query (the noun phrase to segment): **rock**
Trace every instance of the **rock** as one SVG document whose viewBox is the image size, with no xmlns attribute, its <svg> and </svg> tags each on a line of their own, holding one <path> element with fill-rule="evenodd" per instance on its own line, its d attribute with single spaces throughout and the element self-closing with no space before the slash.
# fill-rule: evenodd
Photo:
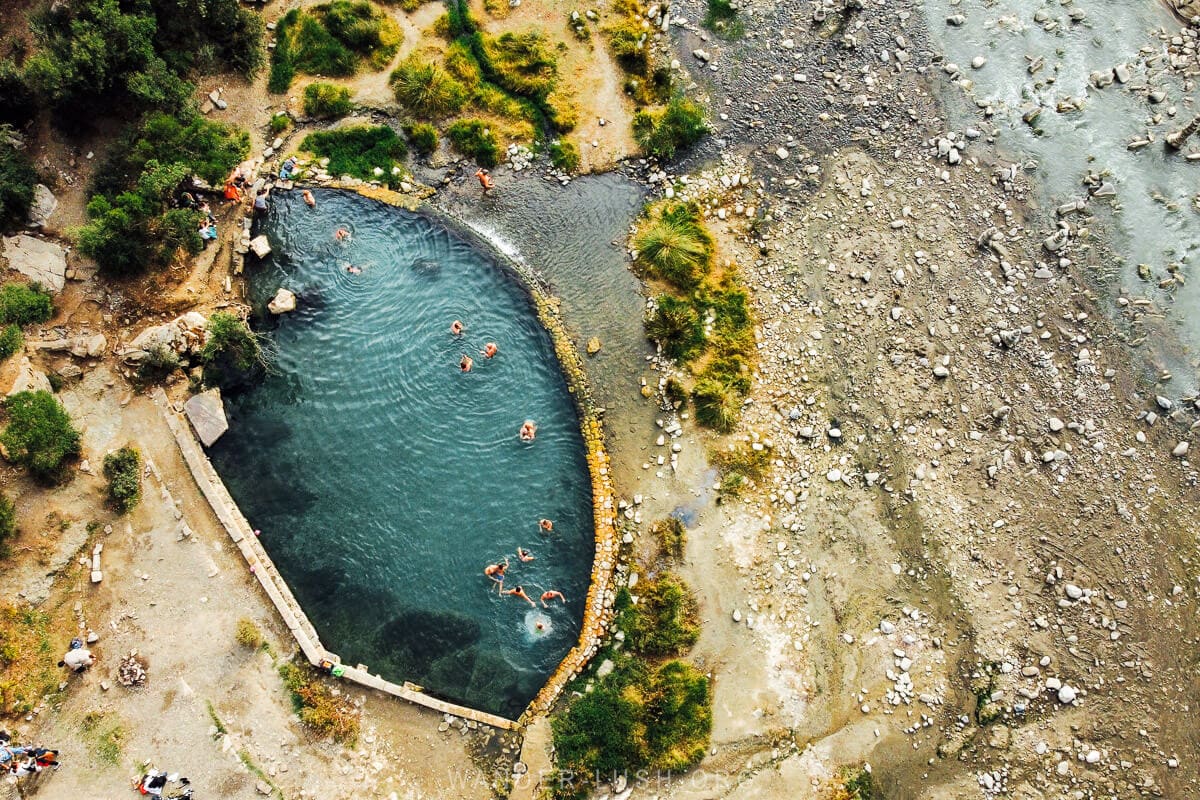
<svg viewBox="0 0 1200 800">
<path fill-rule="evenodd" d="M 1064 586 L 1065 595 L 1072 600 L 1080 600 L 1083 596 L 1083 591 L 1079 586 L 1069 583 Z"/>
<path fill-rule="evenodd" d="M 695 49 L 692 53 L 695 58 L 700 61 L 704 63 L 708 63 L 710 61 L 711 57 L 709 53 L 702 49 Z"/>
<path fill-rule="evenodd" d="M 28 357 L 22 357 L 17 368 L 17 373 L 7 393 L 8 397 L 23 391 L 53 391 L 48 376 L 33 366 Z"/>
<path fill-rule="evenodd" d="M 209 447 L 229 429 L 219 389 L 214 389 L 193 396 L 184 404 L 184 410 L 198 437 L 205 447 Z"/>
<path fill-rule="evenodd" d="M 950 377 L 950 371 L 945 365 L 936 365 L 933 370 L 933 375 L 940 379 L 944 379 Z"/>
<path fill-rule="evenodd" d="M 1087 764 L 1098 764 L 1101 759 L 1101 753 L 1097 750 L 1093 749 L 1088 751 L 1084 758 Z"/>
<path fill-rule="evenodd" d="M 191 311 L 167 323 L 149 327 L 136 336 L 132 342 L 119 353 L 129 365 L 137 365 L 146 359 L 151 351 L 164 348 L 181 355 L 197 352 L 203 347 L 207 337 L 207 320 L 200 312 Z"/>
<path fill-rule="evenodd" d="M 960 27 L 966 23 L 966 16 L 959 14 L 946 17 L 946 24 L 956 27 Z"/>
<path fill-rule="evenodd" d="M 781 160 L 786 160 L 789 156 L 789 152 L 787 148 L 783 147 L 779 147 L 775 152 L 775 155 Z"/>
<path fill-rule="evenodd" d="M 1172 449 L 1172 455 L 1178 457 L 1182 457 L 1186 456 L 1189 450 L 1189 442 L 1185 441 L 1181 441 Z"/>
<path fill-rule="evenodd" d="M 972 59 L 971 63 L 971 67 L 975 69 L 980 69 L 987 64 L 987 60 L 984 56 L 977 56 Z"/>
<path fill-rule="evenodd" d="M 1173 401 L 1163 396 L 1159 395 L 1154 399 L 1159 408 L 1165 411 L 1169 411 L 1173 406 Z"/>
<path fill-rule="evenodd" d="M 1048 419 L 1047 424 L 1049 428 L 1052 432 L 1059 432 L 1063 430 L 1066 424 L 1060 419 L 1056 417 L 1052 417 Z"/>
<path fill-rule="evenodd" d="M 33 199 L 28 216 L 28 226 L 32 228 L 43 228 L 58 206 L 58 200 L 48 187 L 40 183 L 35 186 Z"/>
<path fill-rule="evenodd" d="M 294 293 L 284 288 L 280 288 L 274 297 L 268 304 L 268 309 L 272 314 L 279 315 L 290 312 L 295 310 L 297 305 L 297 299 Z"/>
<path fill-rule="evenodd" d="M 97 358 L 103 355 L 107 348 L 107 339 L 102 333 L 93 335 L 76 337 L 70 341 L 69 351 L 75 356 L 81 358 Z"/>
<path fill-rule="evenodd" d="M 23 234 L 4 238 L 3 256 L 8 260 L 8 266 L 53 292 L 61 291 L 65 285 L 67 268 L 65 251 L 57 244 Z"/>
<path fill-rule="evenodd" d="M 597 669 L 596 676 L 601 679 L 607 676 L 613 672 L 615 668 L 614 662 L 610 659 L 604 659 Z"/>
<path fill-rule="evenodd" d="M 268 239 L 265 235 L 260 235 L 249 241 L 249 248 L 259 259 L 264 258 L 272 252 Z"/>
<path fill-rule="evenodd" d="M 598 337 L 592 337 L 587 340 L 586 347 L 586 351 L 588 355 L 594 355 L 601 351 L 602 346 Z"/>
<path fill-rule="evenodd" d="M 833 482 L 839 482 L 842 478 L 842 473 L 838 468 L 833 468 L 828 471 L 826 475 L 828 481 Z"/>
<path fill-rule="evenodd" d="M 258 780 L 255 784 L 255 791 L 262 795 L 267 796 L 272 795 L 272 790 L 269 784 L 262 780 Z"/>
<path fill-rule="evenodd" d="M 1064 704 L 1071 704 L 1077 697 L 1077 691 L 1069 685 L 1064 684 L 1057 692 L 1057 696 L 1059 701 Z"/>
<path fill-rule="evenodd" d="M 1127 83 L 1132 76 L 1130 68 L 1127 64 L 1122 63 L 1114 68 L 1113 72 L 1117 81 L 1122 84 Z"/>
<path fill-rule="evenodd" d="M 1053 253 L 1062 249 L 1068 243 L 1069 235 L 1068 231 L 1064 228 L 1060 228 L 1043 241 L 1043 245 L 1046 250 Z"/>
<path fill-rule="evenodd" d="M 885 635 L 890 635 L 896 632 L 896 628 L 894 624 L 887 620 L 882 620 L 879 625 L 879 630 Z"/>
</svg>

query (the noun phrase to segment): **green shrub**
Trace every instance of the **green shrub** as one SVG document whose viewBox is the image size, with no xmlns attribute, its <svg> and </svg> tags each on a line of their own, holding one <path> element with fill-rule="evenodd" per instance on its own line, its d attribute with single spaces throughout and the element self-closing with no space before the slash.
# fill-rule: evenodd
<svg viewBox="0 0 1200 800">
<path fill-rule="evenodd" d="M 21 330 L 17 325 L 13 324 L 0 329 L 0 363 L 21 350 L 24 341 Z"/>
<path fill-rule="evenodd" d="M 403 172 L 394 174 L 393 169 L 399 166 L 407 154 L 407 147 L 403 139 L 394 130 L 387 126 L 360 125 L 313 133 L 304 138 L 300 150 L 311 152 L 320 157 L 330 159 L 327 170 L 334 175 L 349 175 L 365 180 L 377 180 L 390 185 L 397 185 Z M 374 174 L 377 168 L 383 170 L 381 175 Z"/>
<path fill-rule="evenodd" d="M 682 557 L 686 543 L 686 529 L 682 521 L 676 517 L 667 517 L 653 523 L 650 527 L 650 532 L 658 542 L 661 553 L 668 557 L 677 559 Z"/>
<path fill-rule="evenodd" d="M 136 507 L 141 498 L 142 460 L 138 450 L 129 445 L 106 455 L 103 466 L 105 476 L 108 481 L 108 495 L 110 504 L 120 513 L 126 513 Z"/>
<path fill-rule="evenodd" d="M 684 362 L 692 358 L 702 350 L 705 344 L 704 323 L 696 309 L 691 302 L 668 295 L 660 295 L 656 300 L 656 307 L 646 320 L 645 329 L 647 337 L 659 344 L 664 354 L 677 361 Z"/>
<path fill-rule="evenodd" d="M 89 222 L 76 233 L 80 251 L 96 260 L 101 269 L 113 275 L 131 275 L 166 265 L 180 249 L 192 254 L 199 253 L 204 245 L 197 231 L 202 214 L 194 210 L 169 208 L 174 190 L 183 182 L 190 172 L 184 164 L 162 165 L 153 160 L 148 162 L 135 187 L 111 199 L 102 195 L 94 196 L 87 206 Z"/>
<path fill-rule="evenodd" d="M 730 432 L 737 423 L 742 403 L 742 394 L 729 385 L 710 378 L 699 381 L 691 394 L 698 422 L 719 432 Z"/>
<path fill-rule="evenodd" d="M 150 0 L 157 23 L 155 44 L 162 57 L 180 74 L 195 70 L 206 72 L 233 71 L 247 77 L 253 77 L 264 63 L 263 37 L 266 28 L 259 13 L 239 6 L 238 0 Z"/>
<path fill-rule="evenodd" d="M 35 185 L 38 181 L 38 176 L 24 148 L 24 139 L 7 125 L 0 125 L 0 228 L 24 224 L 33 199 Z"/>
<path fill-rule="evenodd" d="M 550 720 L 558 770 L 549 780 L 551 796 L 557 800 L 580 800 L 587 797 L 596 780 L 612 774 L 635 775 L 640 771 L 681 772 L 701 761 L 707 749 L 712 727 L 711 693 L 708 679 L 691 665 L 680 661 L 669 661 L 655 668 L 629 655 L 610 654 L 617 666 L 609 676 L 598 680 L 592 689 L 571 701 L 566 711 Z"/>
<path fill-rule="evenodd" d="M 0 557 L 6 557 L 11 554 L 10 542 L 17 535 L 18 529 L 16 523 L 15 506 L 12 500 L 0 492 Z M 1 658 L 0 660 L 9 660 Z"/>
<path fill-rule="evenodd" d="M 366 62 L 378 69 L 385 67 L 398 50 L 403 36 L 398 24 L 386 14 L 363 0 L 334 0 L 307 10 L 294 9 L 284 16 L 277 27 L 268 90 L 274 93 L 286 93 L 296 73 L 334 77 L 349 77 L 356 73 L 361 63 Z"/>
<path fill-rule="evenodd" d="M 873 800 L 875 793 L 872 773 L 865 767 L 854 770 L 844 770 L 843 775 L 842 785 L 836 789 L 833 800 Z"/>
<path fill-rule="evenodd" d="M 256 650 L 263 645 L 263 637 L 261 632 L 257 625 L 251 620 L 243 617 L 239 619 L 237 623 L 235 637 L 237 642 L 241 645 L 250 649 Z"/>
<path fill-rule="evenodd" d="M 633 239 L 633 246 L 637 253 L 637 265 L 646 271 L 650 276 L 664 280 L 683 290 L 693 290 L 710 269 L 714 250 L 713 241 L 695 209 L 682 203 L 664 205 L 639 228 Z"/>
<path fill-rule="evenodd" d="M 438 134 L 435 127 L 427 123 L 416 123 L 406 128 L 406 134 L 414 149 L 423 154 L 427 155 L 436 151 L 439 141 Z"/>
<path fill-rule="evenodd" d="M 279 669 L 284 685 L 291 694 L 298 715 L 302 723 L 322 736 L 327 736 L 344 745 L 353 746 L 359 733 L 361 713 L 345 693 L 335 696 L 321 677 L 308 665 L 285 663 Z"/>
<path fill-rule="evenodd" d="M 71 422 L 69 415 L 55 397 L 48 391 L 24 391 L 9 397 L 3 402 L 9 424 L 0 435 L 0 442 L 7 450 L 10 460 L 28 469 L 37 479 L 51 483 L 60 483 L 68 476 L 67 469 L 69 462 L 80 454 L 80 435 Z"/>
<path fill-rule="evenodd" d="M 580 167 L 580 156 L 578 148 L 573 142 L 566 140 L 555 140 L 550 144 L 549 151 L 550 158 L 553 167 L 564 172 L 575 172 Z"/>
<path fill-rule="evenodd" d="M 219 122 L 209 121 L 195 112 L 177 116 L 155 112 L 148 117 L 129 143 L 127 149 L 104 167 L 102 176 L 97 177 L 95 188 L 105 194 L 113 194 L 126 188 L 130 178 L 143 172 L 149 163 L 156 162 L 162 165 L 181 164 L 189 176 L 194 175 L 213 185 L 220 185 L 235 166 L 250 153 L 250 141 L 247 131 Z"/>
<path fill-rule="evenodd" d="M 304 93 L 304 111 L 307 116 L 319 118 L 338 118 L 343 117 L 350 113 L 353 108 L 349 89 L 338 85 L 320 82 L 314 82 L 306 87 Z"/>
<path fill-rule="evenodd" d="M 500 147 L 494 135 L 485 122 L 477 119 L 465 119 L 454 122 L 447 130 L 447 134 L 455 148 L 484 167 L 495 167 L 499 160 Z"/>
<path fill-rule="evenodd" d="M 17 282 L 9 282 L 0 287 L 0 325 L 14 324 L 18 326 L 23 326 L 47 322 L 53 315 L 52 295 L 37 283 L 28 284 Z"/>
<path fill-rule="evenodd" d="M 37 113 L 36 98 L 23 73 L 12 60 L 0 58 L 0 125 L 6 124 L 16 126 L 22 126 L 29 122 Z"/>
<path fill-rule="evenodd" d="M 390 80 L 397 101 L 415 116 L 421 119 L 437 120 L 460 111 L 470 97 L 466 87 L 443 68 L 435 64 L 423 61 L 414 55 L 403 61 L 393 73 Z"/>
<path fill-rule="evenodd" d="M 381 0 L 384 4 L 398 6 L 403 10 L 410 13 L 415 11 L 423 4 L 432 0 Z"/>
<path fill-rule="evenodd" d="M 292 123 L 291 117 L 286 113 L 281 112 L 273 115 L 269 122 L 269 131 L 273 136 L 277 136 L 291 127 Z"/>
<path fill-rule="evenodd" d="M 478 45 L 475 49 L 476 54 L 490 74 L 489 79 L 497 85 L 516 95 L 544 101 L 555 84 L 557 61 L 544 35 L 537 31 L 527 31 L 520 33 L 506 32 L 498 37 L 480 36 L 482 58 Z"/>
<path fill-rule="evenodd" d="M 239 317 L 226 312 L 215 312 L 208 320 L 208 339 L 200 353 L 199 359 L 203 367 L 203 380 L 205 385 L 219 387 L 223 389 L 237 389 L 255 380 L 266 367 L 266 359 L 259 339 Z"/>
<path fill-rule="evenodd" d="M 552 129 L 558 133 L 566 133 L 574 129 L 578 122 L 577 104 L 574 98 L 561 90 L 555 89 L 550 92 L 543 105 L 543 110 Z"/>
<path fill-rule="evenodd" d="M 626 642 L 635 652 L 654 657 L 675 656 L 690 648 L 699 637 L 698 607 L 689 587 L 672 575 L 664 575 L 657 579 L 639 584 L 640 602 L 621 615 L 620 623 L 626 634 Z"/>
<path fill-rule="evenodd" d="M 635 114 L 633 121 L 634 138 L 646 154 L 662 159 L 674 158 L 678 150 L 688 148 L 700 139 L 708 130 L 703 118 L 703 113 L 699 106 L 689 99 L 675 96 L 661 112 L 640 111 Z"/>
</svg>

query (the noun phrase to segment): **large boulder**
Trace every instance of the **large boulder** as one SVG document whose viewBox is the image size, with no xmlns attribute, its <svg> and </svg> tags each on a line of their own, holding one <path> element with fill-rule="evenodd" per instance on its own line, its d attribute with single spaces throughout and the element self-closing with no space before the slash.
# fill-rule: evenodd
<svg viewBox="0 0 1200 800">
<path fill-rule="evenodd" d="M 102 356 L 107 348 L 107 338 L 102 334 L 87 335 L 44 341 L 29 342 L 28 346 L 33 349 L 55 352 L 69 352 L 74 356 L 80 358 L 97 358 Z"/>
<path fill-rule="evenodd" d="M 28 218 L 28 225 L 32 228 L 44 228 L 50 217 L 58 207 L 58 200 L 48 187 L 40 183 L 35 186 L 33 201 L 30 208 Z"/>
<path fill-rule="evenodd" d="M 207 339 L 207 320 L 200 312 L 191 311 L 169 322 L 149 327 L 137 335 L 120 353 L 127 364 L 136 365 L 146 360 L 150 352 L 166 348 L 180 355 L 188 355 L 198 352 L 204 345 Z"/>
<path fill-rule="evenodd" d="M 29 391 L 52 391 L 52 387 L 48 378 L 45 374 L 32 365 L 28 357 L 23 357 L 18 365 L 16 375 L 6 395 L 11 396 L 20 392 Z"/>
<path fill-rule="evenodd" d="M 37 282 L 50 291 L 55 292 L 61 291 L 65 285 L 67 266 L 64 248 L 54 243 L 23 234 L 3 239 L 3 255 L 7 259 L 9 267 Z"/>
<path fill-rule="evenodd" d="M 184 404 L 184 410 L 197 436 L 205 447 L 209 447 L 227 431 L 229 426 L 224 410 L 220 391 L 215 388 L 200 394 L 194 395 Z"/>
<path fill-rule="evenodd" d="M 294 293 L 284 288 L 280 288 L 275 296 L 268 305 L 268 310 L 275 315 L 279 315 L 290 312 L 295 310 L 297 305 L 297 299 Z"/>
</svg>

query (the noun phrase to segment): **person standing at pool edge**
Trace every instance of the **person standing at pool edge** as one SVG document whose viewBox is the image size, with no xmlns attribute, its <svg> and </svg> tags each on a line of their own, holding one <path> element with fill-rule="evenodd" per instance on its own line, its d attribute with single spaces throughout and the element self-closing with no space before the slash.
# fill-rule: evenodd
<svg viewBox="0 0 1200 800">
<path fill-rule="evenodd" d="M 482 188 L 482 193 L 485 197 L 493 189 L 494 183 L 487 169 L 480 168 L 475 174 L 479 181 Z"/>
</svg>

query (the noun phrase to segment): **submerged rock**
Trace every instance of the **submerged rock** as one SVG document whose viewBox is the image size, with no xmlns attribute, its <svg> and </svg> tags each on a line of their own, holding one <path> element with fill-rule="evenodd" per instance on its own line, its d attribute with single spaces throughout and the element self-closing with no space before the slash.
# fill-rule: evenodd
<svg viewBox="0 0 1200 800">
<path fill-rule="evenodd" d="M 198 437 L 205 447 L 209 447 L 229 429 L 219 389 L 213 389 L 201 394 L 194 395 L 184 404 L 184 410 Z"/>
</svg>

